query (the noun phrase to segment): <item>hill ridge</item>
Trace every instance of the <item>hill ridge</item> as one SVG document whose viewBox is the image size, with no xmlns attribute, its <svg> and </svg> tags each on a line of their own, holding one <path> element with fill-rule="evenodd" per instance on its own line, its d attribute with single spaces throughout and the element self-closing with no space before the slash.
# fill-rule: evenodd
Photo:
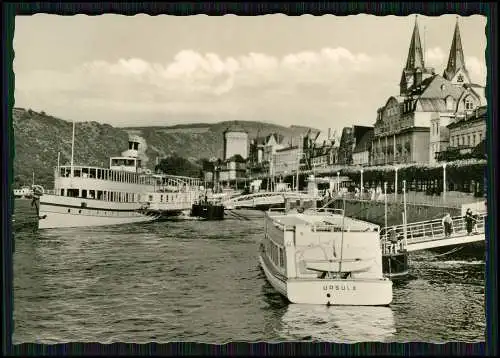
<svg viewBox="0 0 500 358">
<path fill-rule="evenodd" d="M 310 128 L 301 126 L 284 127 L 277 124 L 263 122 L 238 120 L 213 123 L 194 123 L 159 126 L 116 127 L 109 124 L 92 121 L 75 123 L 75 142 L 74 161 L 75 165 L 90 165 L 108 167 L 109 156 L 115 156 L 127 149 L 128 134 L 135 134 L 145 138 L 147 145 L 146 155 L 150 158 L 146 166 L 153 168 L 158 158 L 176 154 L 194 162 L 213 157 L 221 158 L 223 151 L 223 132 L 229 124 L 237 123 L 247 130 L 250 139 L 276 132 L 283 134 L 286 143 L 306 132 Z M 69 164 L 71 155 L 72 122 L 41 112 L 15 107 L 12 112 L 15 146 L 14 169 L 14 187 L 31 183 L 33 170 L 35 174 L 35 181 L 52 190 L 53 182 L 53 170 L 57 165 L 58 152 L 60 152 L 60 165 Z"/>
</svg>

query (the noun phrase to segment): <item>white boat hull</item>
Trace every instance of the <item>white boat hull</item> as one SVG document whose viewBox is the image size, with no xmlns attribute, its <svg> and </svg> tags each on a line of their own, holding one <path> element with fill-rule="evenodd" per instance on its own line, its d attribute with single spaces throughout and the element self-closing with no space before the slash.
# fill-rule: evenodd
<svg viewBox="0 0 500 358">
<path fill-rule="evenodd" d="M 78 214 L 56 213 L 48 213 L 40 212 L 40 217 L 38 225 L 38 229 L 68 228 L 75 227 L 86 227 L 105 226 L 122 224 L 146 222 L 157 220 L 158 216 L 154 216 L 142 215 L 143 214 L 118 217 L 95 216 Z"/>
<path fill-rule="evenodd" d="M 350 280 L 318 279 L 287 279 L 280 275 L 275 273 L 267 266 L 263 257 L 259 255 L 260 264 L 268 281 L 274 289 L 288 299 L 291 303 L 302 304 L 330 305 L 335 306 L 388 306 L 393 300 L 392 283 L 389 279 L 362 279 Z"/>
<path fill-rule="evenodd" d="M 43 195 L 40 200 L 38 227 L 40 229 L 105 226 L 122 224 L 146 222 L 157 220 L 160 216 L 138 211 L 139 204 L 129 203 L 118 203 L 118 205 L 108 202 L 96 200 L 85 200 L 74 198 L 60 197 L 49 195 Z M 82 202 L 87 205 L 82 207 Z"/>
<path fill-rule="evenodd" d="M 287 281 L 287 298 L 293 303 L 328 305 L 369 306 L 384 306 L 389 305 L 392 301 L 392 282 L 388 279 L 355 279 L 357 280 L 341 279 L 293 279 Z"/>
</svg>

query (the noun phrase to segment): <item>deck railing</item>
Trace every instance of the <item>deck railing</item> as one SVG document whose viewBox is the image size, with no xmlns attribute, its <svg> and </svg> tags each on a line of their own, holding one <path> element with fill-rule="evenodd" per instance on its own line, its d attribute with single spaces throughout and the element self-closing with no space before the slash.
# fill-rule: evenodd
<svg viewBox="0 0 500 358">
<path fill-rule="evenodd" d="M 397 240 L 399 244 L 404 246 L 405 230 L 406 228 L 406 243 L 409 244 L 433 240 L 437 240 L 446 238 L 442 219 L 437 219 L 435 220 L 425 221 L 408 224 L 405 229 L 405 225 L 400 225 L 384 228 L 381 230 L 380 235 L 383 246 L 389 246 L 393 245 L 390 241 L 391 236 Z M 452 232 L 450 236 L 451 237 L 461 236 L 467 233 L 466 225 L 466 221 L 464 217 L 461 216 L 452 218 Z M 487 218 L 487 213 L 480 213 L 473 222 L 473 232 L 480 233 L 485 233 L 485 222 Z"/>
<path fill-rule="evenodd" d="M 312 216 L 316 215 L 320 216 L 326 213 L 335 215 L 335 222 L 325 222 L 307 223 L 311 230 L 313 232 L 375 232 L 379 231 L 379 226 L 360 220 L 350 218 L 346 218 L 343 222 L 343 209 L 334 209 L 327 208 L 323 209 L 306 209 L 303 215 Z M 267 220 L 269 220 L 278 228 L 285 231 L 295 229 L 295 225 L 289 225 L 277 222 L 275 219 L 288 214 L 284 208 L 271 208 L 268 212 L 268 216 Z"/>
</svg>

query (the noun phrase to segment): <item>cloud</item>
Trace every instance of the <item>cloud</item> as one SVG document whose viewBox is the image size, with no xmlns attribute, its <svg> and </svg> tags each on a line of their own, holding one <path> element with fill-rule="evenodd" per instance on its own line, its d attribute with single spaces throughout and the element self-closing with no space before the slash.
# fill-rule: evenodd
<svg viewBox="0 0 500 358">
<path fill-rule="evenodd" d="M 241 119 L 262 120 L 287 125 L 308 125 L 324 128 L 332 127 L 339 128 L 355 123 L 372 125 L 374 121 L 377 108 L 384 104 L 387 98 L 398 91 L 401 64 L 395 59 L 383 55 L 373 56 L 362 53 L 354 53 L 342 47 L 292 53 L 279 57 L 253 51 L 244 55 L 223 57 L 214 53 L 201 53 L 191 50 L 180 51 L 170 61 L 163 63 L 152 63 L 140 58 L 119 59 L 115 62 L 95 61 L 83 64 L 66 73 L 42 70 L 16 73 L 16 105 L 41 110 L 70 119 L 81 120 L 95 120 L 117 125 L 167 125 L 189 121 L 215 121 Z M 445 56 L 439 47 L 427 51 L 428 62 L 437 65 L 442 64 Z M 468 66 L 474 77 L 484 70 L 477 58 L 467 58 Z"/>
<path fill-rule="evenodd" d="M 387 79 L 387 73 L 397 68 L 392 59 L 386 56 L 372 56 L 362 53 L 353 53 L 344 48 L 324 48 L 317 51 L 305 51 L 277 57 L 262 53 L 251 52 L 245 55 L 222 57 L 214 53 L 201 53 L 191 50 L 180 51 L 167 63 L 152 63 L 140 58 L 119 59 L 115 62 L 95 61 L 83 64 L 69 72 L 37 71 L 16 73 L 16 105 L 42 109 L 50 113 L 55 111 L 89 120 L 90 113 L 102 113 L 110 124 L 137 124 L 132 118 L 141 115 L 144 121 L 148 121 L 148 115 L 157 119 L 163 116 L 171 121 L 178 117 L 195 117 L 200 121 L 204 115 L 220 120 L 229 119 L 257 119 L 268 120 L 284 124 L 309 124 L 314 125 L 313 121 L 330 122 L 336 109 L 344 110 L 343 121 L 357 121 L 347 114 L 350 105 L 359 115 L 358 97 L 363 97 L 367 105 L 365 109 L 370 122 L 380 100 L 377 86 L 395 79 Z M 135 123 L 126 123 L 130 119 Z"/>
<path fill-rule="evenodd" d="M 437 68 L 435 69 L 440 68 L 444 66 L 446 66 L 446 56 L 442 49 L 439 47 L 433 47 L 435 48 L 430 48 L 426 50 L 425 58 L 426 62 L 426 65 L 431 66 Z"/>
<path fill-rule="evenodd" d="M 485 62 L 480 60 L 476 57 L 472 56 L 465 56 L 465 64 L 471 78 L 471 81 L 485 86 L 486 80 L 486 76 L 487 72 Z M 436 48 L 431 48 L 426 51 L 426 65 L 434 67 L 437 73 L 441 73 L 446 67 L 448 58 L 448 54 L 443 51 L 440 47 L 434 47 Z"/>
<path fill-rule="evenodd" d="M 480 61 L 477 57 L 469 56 L 465 58 L 466 66 L 470 75 L 472 81 L 482 85 L 486 84 L 487 71 L 485 62 Z"/>
</svg>

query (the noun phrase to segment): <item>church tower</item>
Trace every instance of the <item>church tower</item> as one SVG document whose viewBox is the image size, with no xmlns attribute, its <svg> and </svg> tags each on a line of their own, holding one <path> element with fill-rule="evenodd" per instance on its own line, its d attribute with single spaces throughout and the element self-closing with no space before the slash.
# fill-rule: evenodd
<svg viewBox="0 0 500 358">
<path fill-rule="evenodd" d="M 427 77 L 433 73 L 433 69 L 425 67 L 424 52 L 422 47 L 417 19 L 416 16 L 413 33 L 411 39 L 406 65 L 403 70 L 400 83 L 400 94 L 403 95 L 409 94 L 409 90 L 413 87 L 417 87 Z"/>
<path fill-rule="evenodd" d="M 448 80 L 455 84 L 461 85 L 465 84 L 470 83 L 470 78 L 467 69 L 466 69 L 461 39 L 458 21 L 458 16 L 457 18 L 454 33 L 451 46 L 448 60 L 447 67 L 444 72 L 443 77 Z"/>
</svg>

